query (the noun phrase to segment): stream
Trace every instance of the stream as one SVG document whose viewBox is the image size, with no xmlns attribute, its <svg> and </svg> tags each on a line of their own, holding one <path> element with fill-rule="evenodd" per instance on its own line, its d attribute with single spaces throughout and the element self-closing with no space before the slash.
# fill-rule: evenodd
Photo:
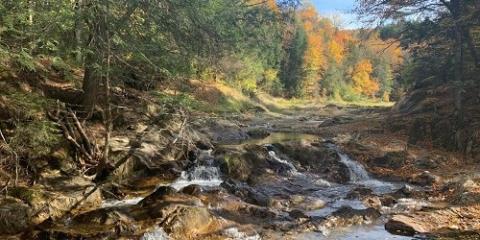
<svg viewBox="0 0 480 240">
<path fill-rule="evenodd" d="M 344 184 L 330 182 L 313 173 L 299 170 L 295 164 L 288 159 L 272 145 L 279 142 L 313 140 L 315 136 L 299 134 L 274 133 L 265 139 L 227 145 L 231 147 L 239 147 L 248 144 L 260 145 L 266 148 L 270 159 L 277 164 L 283 166 L 278 173 L 278 178 L 252 186 L 254 190 L 271 198 L 286 197 L 299 198 L 303 199 L 303 206 L 306 215 L 311 218 L 326 218 L 345 206 L 355 210 L 363 210 L 368 208 L 361 200 L 349 197 L 349 193 L 357 189 L 368 189 L 378 196 L 394 192 L 402 188 L 405 184 L 386 182 L 372 178 L 363 166 L 344 153 L 335 145 L 331 143 L 324 143 L 327 147 L 336 151 L 340 161 L 348 170 L 350 181 Z M 342 239 L 346 240 L 361 239 L 412 239 L 412 238 L 393 235 L 387 232 L 384 228 L 385 215 L 377 220 L 363 224 L 329 229 L 321 229 L 317 232 L 299 233 L 294 239 L 306 240 L 321 239 Z M 220 188 L 223 181 L 221 170 L 213 163 L 213 155 L 211 150 L 202 152 L 203 156 L 207 156 L 207 160 L 202 161 L 191 168 L 182 172 L 179 178 L 168 185 L 160 185 L 156 188 L 163 186 L 169 186 L 179 191 L 190 185 L 196 185 L 208 189 Z M 135 205 L 141 202 L 145 197 L 137 197 L 121 200 L 105 200 L 101 208 L 123 208 Z M 158 226 L 152 231 L 144 234 L 141 240 L 160 240 L 169 239 L 167 234 Z M 411 210 L 407 206 L 418 204 L 423 204 L 411 199 L 406 199 L 383 211 L 385 213 L 396 210 L 401 211 Z M 231 239 L 261 239 L 258 234 L 251 236 L 241 232 L 237 228 L 225 229 L 225 234 L 232 235 Z M 287 215 L 290 206 L 278 208 Z"/>
</svg>

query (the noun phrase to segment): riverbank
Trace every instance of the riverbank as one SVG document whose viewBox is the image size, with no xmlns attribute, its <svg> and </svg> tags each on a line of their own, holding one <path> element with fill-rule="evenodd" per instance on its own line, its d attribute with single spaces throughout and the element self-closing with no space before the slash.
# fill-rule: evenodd
<svg viewBox="0 0 480 240">
<path fill-rule="evenodd" d="M 183 239 L 369 239 L 375 238 L 405 239 L 398 234 L 413 236 L 448 236 L 477 230 L 476 224 L 452 213 L 465 210 L 473 214 L 467 219 L 474 219 L 478 200 L 478 166 L 457 154 L 433 147 L 427 142 L 410 143 L 410 126 L 392 120 L 389 106 L 338 105 L 322 102 L 281 102 L 274 105 L 276 99 L 263 96 L 261 102 L 249 100 L 237 94 L 236 102 L 249 102 L 247 110 L 241 107 L 234 111 L 212 113 L 205 110 L 204 106 L 185 97 L 127 92 L 128 101 L 123 101 L 124 109 L 116 115 L 115 126 L 110 142 L 112 158 L 104 178 L 99 181 L 91 177 L 88 163 L 83 163 L 72 157 L 73 150 L 60 143 L 49 155 L 34 160 L 35 176 L 22 176 L 19 186 L 3 188 L 8 197 L 2 199 L 0 210 L 4 220 L 0 225 L 2 235 L 10 238 L 56 238 Z M 94 120 L 83 125 L 92 139 L 102 139 L 101 123 Z M 444 224 L 433 223 L 442 215 Z M 223 94 L 233 90 L 223 86 Z M 46 119 L 39 110 L 37 118 Z M 37 101 L 26 101 L 32 105 Z"/>
</svg>

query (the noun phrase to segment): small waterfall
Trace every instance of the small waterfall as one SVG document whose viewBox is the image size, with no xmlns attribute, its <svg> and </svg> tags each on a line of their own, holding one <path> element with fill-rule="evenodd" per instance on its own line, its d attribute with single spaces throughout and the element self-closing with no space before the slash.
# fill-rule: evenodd
<svg viewBox="0 0 480 240">
<path fill-rule="evenodd" d="M 170 186 L 176 189 L 176 190 L 180 190 L 187 186 L 191 185 L 208 186 L 212 187 L 219 186 L 223 182 L 220 177 L 219 169 L 217 167 L 205 166 L 198 166 L 193 168 L 193 170 L 189 172 L 183 171 L 178 179 L 173 182 Z"/>
<path fill-rule="evenodd" d="M 276 161 L 288 167 L 290 172 L 294 174 L 294 173 L 298 173 L 298 171 L 294 165 L 288 161 L 280 158 L 280 157 L 276 156 L 278 155 L 273 151 L 269 151 L 269 156 L 273 158 Z"/>
<path fill-rule="evenodd" d="M 218 168 L 213 166 L 195 166 L 189 171 L 182 171 L 180 177 L 173 182 L 168 186 L 170 186 L 178 191 L 190 185 L 196 185 L 208 187 L 215 187 L 219 186 L 223 181 L 220 176 L 220 172 Z M 132 206 L 137 204 L 145 198 L 143 197 L 135 197 L 137 198 L 132 198 L 120 200 L 104 200 L 102 204 L 101 208 L 114 208 L 127 207 Z M 208 159 L 211 155 L 211 150 L 207 151 L 200 152 L 200 157 L 207 158 L 204 160 L 208 165 L 212 165 L 212 159 Z M 158 185 L 157 189 L 160 187 L 166 185 Z"/>
<path fill-rule="evenodd" d="M 371 179 L 368 173 L 362 165 L 355 161 L 354 161 L 349 157 L 345 154 L 338 151 L 337 152 L 338 156 L 340 157 L 340 161 L 348 167 L 350 177 L 350 181 L 355 183 L 365 181 L 371 180 Z"/>
</svg>

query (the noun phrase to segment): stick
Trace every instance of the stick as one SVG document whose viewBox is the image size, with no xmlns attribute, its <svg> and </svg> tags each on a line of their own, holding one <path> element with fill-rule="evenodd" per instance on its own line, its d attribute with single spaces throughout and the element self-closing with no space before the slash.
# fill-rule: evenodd
<svg viewBox="0 0 480 240">
<path fill-rule="evenodd" d="M 5 138 L 1 129 L 0 130 L 0 136 L 5 143 L 8 144 Z"/>
<path fill-rule="evenodd" d="M 82 142 L 83 140 L 87 152 L 91 155 L 93 154 L 90 144 L 90 141 L 80 122 L 74 113 L 69 109 L 68 111 L 70 116 L 73 118 L 75 126 L 80 134 L 81 139 L 82 137 Z"/>
</svg>

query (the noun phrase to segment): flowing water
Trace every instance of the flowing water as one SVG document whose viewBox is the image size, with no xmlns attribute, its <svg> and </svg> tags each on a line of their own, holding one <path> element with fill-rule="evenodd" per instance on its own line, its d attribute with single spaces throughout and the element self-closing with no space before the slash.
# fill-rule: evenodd
<svg viewBox="0 0 480 240">
<path fill-rule="evenodd" d="M 189 171 L 182 171 L 180 177 L 175 180 L 175 181 L 168 185 L 178 191 L 179 191 L 188 186 L 193 185 L 197 185 L 203 187 L 216 187 L 220 186 L 223 181 L 218 167 L 211 165 L 211 161 L 207 161 L 207 166 L 202 165 L 198 165 L 194 167 Z M 136 197 L 134 198 L 129 198 L 121 200 L 114 200 L 110 199 L 106 200 L 102 203 L 102 208 L 118 208 L 132 206 L 137 204 L 142 201 L 146 197 Z M 204 154 L 208 157 L 211 157 L 211 151 L 203 151 L 200 155 Z M 162 184 L 157 187 L 166 186 Z"/>
<path fill-rule="evenodd" d="M 285 168 L 289 174 L 281 176 L 280 180 L 276 182 L 266 182 L 254 187 L 268 196 L 289 195 L 301 195 L 313 202 L 319 200 L 325 202 L 324 208 L 308 210 L 306 214 L 313 217 L 326 217 L 345 205 L 355 209 L 366 209 L 365 205 L 359 199 L 351 199 L 346 196 L 353 190 L 360 187 L 371 189 L 374 193 L 381 194 L 393 192 L 399 189 L 403 185 L 385 182 L 372 178 L 363 166 L 341 151 L 335 145 L 326 144 L 337 152 L 339 159 L 348 169 L 350 180 L 347 184 L 339 184 L 331 183 L 312 173 L 298 171 L 296 166 L 269 144 L 305 137 L 296 135 L 276 134 L 267 139 L 271 142 L 260 141 L 266 147 L 270 158 Z M 363 239 L 412 239 L 389 234 L 383 227 L 384 222 L 380 221 L 369 225 L 355 226 L 349 228 L 329 229 L 321 233 L 316 232 L 297 235 L 297 239 L 305 240 L 318 239 L 340 239 L 344 240 Z M 182 172 L 180 177 L 169 185 L 178 191 L 185 187 L 193 184 L 205 187 L 217 187 L 223 182 L 218 168 L 212 165 L 210 161 L 202 161 L 203 165 L 199 164 L 187 171 Z M 405 199 L 390 208 L 382 208 L 382 213 L 386 214 L 414 209 L 423 206 L 428 203 Z M 258 235 L 248 236 L 233 227 L 225 230 L 224 235 L 236 240 L 258 240 L 262 238 Z M 140 197 L 118 201 L 105 201 L 102 207 L 123 207 L 139 203 L 143 198 Z M 143 235 L 142 240 L 169 240 L 168 236 L 161 228 L 157 228 Z M 314 138 L 309 135 L 306 139 L 310 140 Z"/>
<path fill-rule="evenodd" d="M 367 209 L 361 200 L 348 198 L 347 195 L 353 190 L 357 188 L 366 188 L 371 189 L 374 193 L 379 194 L 391 193 L 402 187 L 402 184 L 385 182 L 372 178 L 363 165 L 353 160 L 346 154 L 340 151 L 335 145 L 327 144 L 327 146 L 335 150 L 339 157 L 340 162 L 344 164 L 348 169 L 350 180 L 348 184 L 338 184 L 330 183 L 313 174 L 302 173 L 291 176 L 288 180 L 291 185 L 299 187 L 303 190 L 310 188 L 317 189 L 316 191 L 304 192 L 308 197 L 320 199 L 326 202 L 325 207 L 307 212 L 307 215 L 314 217 L 326 217 L 342 207 L 347 206 L 356 209 Z M 298 236 L 298 239 L 306 240 L 315 239 L 341 239 L 345 240 L 356 239 L 412 239 L 404 237 L 392 235 L 385 230 L 383 226 L 384 222 L 380 221 L 378 222 L 361 226 L 356 226 L 348 228 L 330 229 L 320 233 L 309 233 Z M 401 201 L 390 209 L 385 209 L 385 211 L 392 211 L 417 206 L 414 204 L 425 204 L 419 203 L 413 200 L 404 200 L 405 204 Z M 280 158 L 278 153 L 270 150 L 269 154 L 276 161 L 290 167 L 292 170 L 296 171 L 295 166 L 286 159 Z M 288 187 L 288 182 L 284 184 Z"/>
<path fill-rule="evenodd" d="M 185 171 L 182 172 L 180 177 L 171 184 L 170 186 L 176 189 L 176 190 L 180 190 L 187 186 L 192 185 L 197 185 L 205 187 L 215 187 L 219 186 L 223 182 L 220 177 L 219 169 L 217 167 L 209 166 L 197 166 L 193 170 L 189 172 Z"/>
</svg>

